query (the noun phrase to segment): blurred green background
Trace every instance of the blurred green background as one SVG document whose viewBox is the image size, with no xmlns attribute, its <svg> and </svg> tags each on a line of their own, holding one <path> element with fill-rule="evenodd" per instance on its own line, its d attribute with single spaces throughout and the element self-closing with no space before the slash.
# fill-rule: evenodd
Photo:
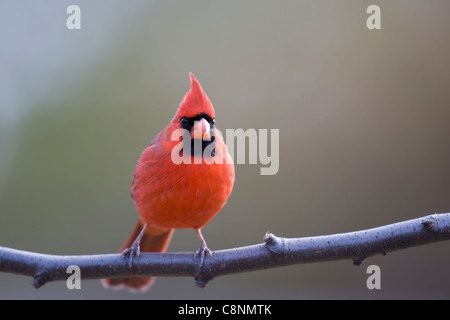
<svg viewBox="0 0 450 320">
<path fill-rule="evenodd" d="M 189 86 L 188 72 L 194 72 L 216 108 L 217 127 L 221 129 L 280 129 L 280 170 L 275 176 L 260 176 L 259 165 L 236 165 L 236 184 L 227 205 L 202 231 L 211 249 L 215 250 L 260 243 L 266 230 L 287 238 L 355 231 L 436 213 L 450 212 L 450 36 L 449 1 L 357 1 L 65 1 L 4 1 L 0 4 L 0 246 L 45 253 L 74 255 L 117 252 L 139 219 L 128 190 L 136 161 L 154 136 L 168 124 Z M 105 290 L 97 280 L 82 281 L 82 290 L 68 290 L 63 282 L 50 283 L 38 290 L 31 288 L 31 278 L 0 273 L 0 299 L 129 299 L 221 299 L 450 298 L 450 243 L 443 242 L 370 258 L 357 268 L 347 261 L 300 265 L 216 278 L 204 290 L 195 288 L 193 278 L 159 278 L 151 290 L 141 295 Z M 170 246 L 169 251 L 195 251 L 199 241 L 191 230 L 177 230 Z M 71 31 L 66 28 L 66 8 L 73 3 L 81 7 L 81 30 Z M 381 290 L 366 289 L 366 267 L 372 263 L 381 266 Z M 366 8 L 373 3 L 381 6 L 381 30 L 368 31 Z"/>
</svg>

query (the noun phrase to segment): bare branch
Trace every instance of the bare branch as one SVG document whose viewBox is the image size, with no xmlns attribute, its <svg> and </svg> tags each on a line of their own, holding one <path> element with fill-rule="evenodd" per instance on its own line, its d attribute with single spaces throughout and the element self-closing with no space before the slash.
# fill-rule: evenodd
<svg viewBox="0 0 450 320">
<path fill-rule="evenodd" d="M 68 266 L 75 265 L 80 267 L 82 279 L 94 279 L 149 275 L 154 276 L 186 276 L 195 277 L 197 287 L 204 287 L 212 279 L 218 276 L 295 264 L 347 259 L 351 259 L 355 265 L 359 265 L 366 257 L 421 245 L 450 239 L 450 213 L 437 214 L 366 230 L 332 235 L 289 239 L 277 237 L 269 232 L 264 237 L 265 243 L 238 248 L 214 251 L 214 258 L 206 258 L 200 271 L 198 261 L 194 261 L 194 253 L 142 253 L 139 259 L 135 260 L 131 268 L 119 254 L 67 256 L 41 254 L 0 247 L 0 271 L 30 276 L 34 278 L 32 285 L 37 288 L 50 281 L 65 280 L 70 276 L 66 271 Z"/>
</svg>

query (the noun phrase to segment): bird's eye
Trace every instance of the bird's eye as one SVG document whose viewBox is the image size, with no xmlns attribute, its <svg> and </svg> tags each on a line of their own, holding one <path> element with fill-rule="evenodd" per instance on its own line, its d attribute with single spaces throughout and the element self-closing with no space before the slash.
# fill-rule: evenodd
<svg viewBox="0 0 450 320">
<path fill-rule="evenodd" d="M 184 117 L 182 117 L 180 121 L 181 126 L 184 128 L 186 128 L 188 126 L 189 122 L 188 118 Z"/>
<path fill-rule="evenodd" d="M 215 119 L 216 118 L 212 119 L 212 123 L 215 124 Z"/>
</svg>

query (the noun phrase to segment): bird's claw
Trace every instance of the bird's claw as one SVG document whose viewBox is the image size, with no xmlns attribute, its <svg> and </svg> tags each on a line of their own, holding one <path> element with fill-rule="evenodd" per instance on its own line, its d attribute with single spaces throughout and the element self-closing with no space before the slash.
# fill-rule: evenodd
<svg viewBox="0 0 450 320">
<path fill-rule="evenodd" d="M 196 256 L 200 256 L 200 259 L 199 268 L 202 268 L 204 263 L 205 256 L 208 255 L 212 258 L 214 258 L 212 251 L 204 244 L 202 243 L 198 250 L 195 252 L 194 256 L 194 260 L 198 257 Z"/>
<path fill-rule="evenodd" d="M 140 248 L 139 243 L 135 241 L 132 245 L 131 247 L 127 248 L 122 252 L 121 257 L 121 258 L 125 258 L 129 257 L 129 266 L 131 269 L 133 261 L 134 257 L 139 257 L 140 255 Z"/>
</svg>

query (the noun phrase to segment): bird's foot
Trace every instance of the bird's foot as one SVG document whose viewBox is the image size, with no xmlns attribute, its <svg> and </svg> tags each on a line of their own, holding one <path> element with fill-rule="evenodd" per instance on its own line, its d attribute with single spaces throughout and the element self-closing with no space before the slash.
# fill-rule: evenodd
<svg viewBox="0 0 450 320">
<path fill-rule="evenodd" d="M 139 257 L 140 255 L 140 243 L 143 236 L 148 225 L 149 224 L 145 224 L 137 237 L 130 248 L 128 248 L 124 249 L 121 255 L 121 258 L 129 258 L 129 266 L 131 269 L 133 261 L 134 257 Z"/>
<path fill-rule="evenodd" d="M 199 255 L 200 259 L 199 268 L 202 268 L 203 266 L 205 257 L 208 255 L 212 258 L 214 258 L 212 251 L 207 247 L 206 242 L 202 242 L 199 248 L 195 253 L 194 256 L 194 261 Z"/>
<path fill-rule="evenodd" d="M 137 242 L 135 241 L 132 245 L 131 247 L 127 248 L 122 252 L 121 257 L 122 258 L 129 259 L 129 260 L 128 264 L 131 269 L 132 265 L 134 257 L 139 257 L 140 255 L 140 247 L 139 242 Z"/>
</svg>

